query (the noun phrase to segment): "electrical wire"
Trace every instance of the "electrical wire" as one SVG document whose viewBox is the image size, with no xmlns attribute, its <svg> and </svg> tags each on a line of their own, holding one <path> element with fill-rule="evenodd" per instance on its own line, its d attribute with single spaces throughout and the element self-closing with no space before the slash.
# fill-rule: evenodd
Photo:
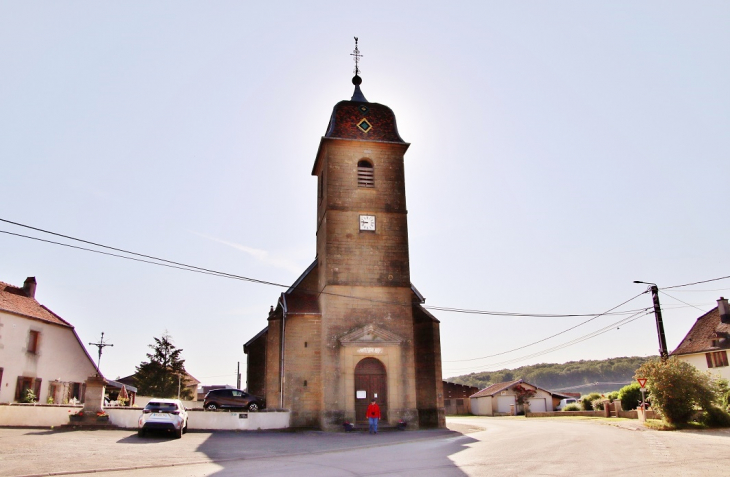
<svg viewBox="0 0 730 477">
<path fill-rule="evenodd" d="M 529 344 L 520 347 L 494 354 L 477 358 L 473 358 L 461 360 L 445 361 L 443 362 L 457 362 L 472 361 L 489 358 L 506 354 L 532 346 L 568 332 L 592 321 L 632 301 L 647 292 L 644 291 L 625 301 L 620 304 L 615 306 L 603 313 L 595 316 L 578 324 L 552 335 Z M 645 308 L 636 313 L 640 313 L 649 309 Z"/>
<path fill-rule="evenodd" d="M 0 218 L 0 221 L 17 226 L 102 248 L 132 255 L 143 259 L 126 256 L 63 243 L 59 242 L 1 230 L 0 233 L 89 252 L 160 266 L 209 275 L 216 276 L 283 288 L 289 288 L 288 285 L 242 276 L 187 264 L 162 258 L 118 248 L 87 240 Z M 544 317 L 548 318 L 565 317 L 595 317 L 602 316 L 608 313 L 594 314 L 556 314 L 507 312 L 480 310 L 470 310 L 458 308 L 421 305 L 426 309 L 439 311 L 469 314 L 477 314 L 497 316 L 526 317 Z M 396 302 L 314 290 L 302 290 L 303 292 L 314 293 L 375 303 L 410 307 L 412 302 Z"/>
<path fill-rule="evenodd" d="M 120 252 L 177 266 L 172 268 L 184 267 L 188 269 L 197 270 L 211 274 L 230 277 L 235 279 L 273 286 L 288 288 L 288 286 L 276 283 L 218 271 L 177 262 L 153 256 L 130 251 L 89 241 L 23 224 L 0 218 L 0 221 L 21 227 L 56 236 L 103 248 Z M 123 258 L 129 258 L 117 255 L 109 254 L 115 256 Z M 93 250 L 77 247 L 73 247 L 91 251 Z M 61 245 L 60 243 L 48 241 L 49 243 L 53 243 Z M 24 236 L 28 239 L 33 237 Z M 148 264 L 154 262 L 144 262 Z M 20 236 L 20 234 L 11 234 Z"/>
<path fill-rule="evenodd" d="M 712 279 L 694 282 L 680 285 L 676 285 L 667 287 L 660 287 L 663 289 L 670 289 L 684 287 L 699 284 L 722 280 L 730 278 L 730 274 L 729 276 L 726 276 Z"/>
<path fill-rule="evenodd" d="M 692 305 L 681 300 L 668 294 L 662 290 L 658 290 L 664 295 L 675 300 L 691 307 L 695 308 L 703 313 L 704 313 L 708 312 L 700 308 L 694 305 Z"/>
<path fill-rule="evenodd" d="M 579 343 L 603 334 L 614 329 L 614 327 L 619 327 L 628 324 L 652 313 L 652 311 L 638 312 L 635 316 L 631 316 L 610 324 L 605 327 L 595 331 L 556 346 L 527 355 L 500 362 L 492 363 L 475 368 L 471 367 L 465 368 L 450 368 L 450 372 L 455 371 L 469 370 L 483 372 L 496 370 L 496 367 L 521 361 L 545 355 Z"/>
</svg>

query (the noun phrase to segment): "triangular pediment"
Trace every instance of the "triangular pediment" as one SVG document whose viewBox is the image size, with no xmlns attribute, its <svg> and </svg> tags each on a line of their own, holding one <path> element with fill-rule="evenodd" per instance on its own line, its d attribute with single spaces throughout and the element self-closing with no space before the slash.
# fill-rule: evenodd
<svg viewBox="0 0 730 477">
<path fill-rule="evenodd" d="M 358 328 L 348 333 L 339 340 L 343 346 L 383 345 L 400 345 L 405 339 L 393 333 L 370 324 L 363 327 Z"/>
</svg>

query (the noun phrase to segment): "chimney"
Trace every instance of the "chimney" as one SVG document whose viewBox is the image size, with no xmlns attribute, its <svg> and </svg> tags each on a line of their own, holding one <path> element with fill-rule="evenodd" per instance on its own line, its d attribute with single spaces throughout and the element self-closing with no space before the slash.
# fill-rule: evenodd
<svg viewBox="0 0 730 477">
<path fill-rule="evenodd" d="M 23 290 L 28 297 L 33 298 L 35 297 L 35 293 L 37 284 L 35 277 L 28 277 L 25 281 L 23 286 Z M 727 306 L 727 301 L 725 301 L 725 305 Z"/>
<path fill-rule="evenodd" d="M 717 300 L 718 306 L 718 310 L 720 317 L 721 323 L 730 324 L 730 305 L 728 302 L 728 300 L 723 297 L 719 297 L 721 299 Z"/>
</svg>

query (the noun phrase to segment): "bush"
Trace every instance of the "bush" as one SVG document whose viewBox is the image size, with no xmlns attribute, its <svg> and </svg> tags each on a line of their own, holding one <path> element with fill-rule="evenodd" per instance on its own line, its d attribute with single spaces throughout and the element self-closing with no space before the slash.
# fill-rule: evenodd
<svg viewBox="0 0 730 477">
<path fill-rule="evenodd" d="M 721 378 L 716 380 L 720 394 L 719 403 L 722 409 L 729 410 L 730 406 L 730 383 L 727 379 Z"/>
<path fill-rule="evenodd" d="M 593 401 L 601 397 L 599 393 L 592 393 L 582 397 L 581 400 L 581 405 L 582 409 L 586 411 L 590 411 L 594 410 Z"/>
<path fill-rule="evenodd" d="M 610 402 L 613 402 L 618 399 L 618 395 L 619 391 L 613 391 L 607 395 L 607 400 L 608 398 Z"/>
<path fill-rule="evenodd" d="M 700 419 L 701 423 L 709 427 L 730 427 L 730 415 L 724 410 L 720 408 L 714 406 L 710 406 L 704 413 Z"/>
<path fill-rule="evenodd" d="M 606 399 L 605 397 L 600 397 L 598 398 L 593 400 L 592 403 L 592 407 L 594 411 L 597 411 L 604 410 L 604 406 L 603 401 L 607 400 Z"/>
<path fill-rule="evenodd" d="M 641 386 L 637 383 L 632 383 L 626 386 L 625 386 L 618 391 L 618 399 L 621 401 L 622 409 L 627 410 L 633 410 L 637 408 L 641 400 Z"/>
<path fill-rule="evenodd" d="M 572 403 L 563 407 L 562 411 L 579 411 L 581 410 L 580 406 L 576 403 Z"/>
<path fill-rule="evenodd" d="M 693 366 L 672 356 L 665 362 L 655 359 L 644 364 L 636 371 L 636 377 L 648 378 L 647 387 L 650 394 L 653 407 L 658 410 L 667 422 L 671 424 L 686 424 L 698 406 L 708 412 L 719 398 L 719 387 L 717 383 L 709 374 L 703 373 Z"/>
</svg>

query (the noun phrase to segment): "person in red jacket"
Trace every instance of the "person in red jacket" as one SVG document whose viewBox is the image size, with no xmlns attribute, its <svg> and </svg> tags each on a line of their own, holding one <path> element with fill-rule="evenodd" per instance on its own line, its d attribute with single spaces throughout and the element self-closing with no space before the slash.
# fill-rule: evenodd
<svg viewBox="0 0 730 477">
<path fill-rule="evenodd" d="M 366 415 L 369 421 L 369 434 L 377 434 L 378 420 L 381 418 L 380 409 L 375 399 L 372 399 L 371 404 L 367 407 Z"/>
</svg>

